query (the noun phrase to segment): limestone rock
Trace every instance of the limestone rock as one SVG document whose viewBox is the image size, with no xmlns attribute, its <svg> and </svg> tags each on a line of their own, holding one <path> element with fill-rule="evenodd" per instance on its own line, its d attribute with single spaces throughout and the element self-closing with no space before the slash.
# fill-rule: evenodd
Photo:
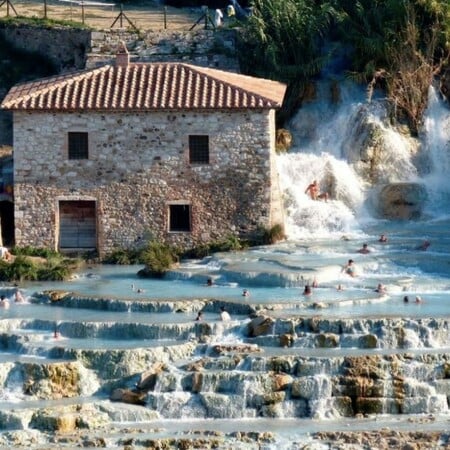
<svg viewBox="0 0 450 450">
<path fill-rule="evenodd" d="M 272 390 L 275 391 L 280 391 L 284 390 L 288 388 L 292 382 L 292 378 L 290 375 L 284 374 L 275 374 L 273 375 L 272 376 Z"/>
<path fill-rule="evenodd" d="M 256 337 L 261 335 L 268 334 L 272 331 L 272 326 L 273 328 L 274 321 L 271 317 L 265 316 L 257 316 L 248 324 L 247 328 L 247 332 L 248 336 L 252 337 Z"/>
<path fill-rule="evenodd" d="M 136 385 L 137 390 L 147 392 L 154 389 L 155 384 L 158 376 L 165 368 L 165 364 L 161 363 L 156 363 L 152 368 L 145 372 L 141 374 L 140 380 Z"/>
<path fill-rule="evenodd" d="M 247 344 L 220 344 L 213 347 L 214 354 L 219 355 L 233 353 L 248 353 L 261 352 L 260 348 L 255 345 Z"/>
<path fill-rule="evenodd" d="M 440 91 L 449 103 L 450 99 L 450 69 L 446 69 L 442 75 L 441 76 L 440 81 L 440 85 L 439 87 Z"/>
<path fill-rule="evenodd" d="M 43 364 L 29 364 L 25 365 L 24 383 L 24 392 L 29 395 L 33 395 L 42 399 L 49 399 L 70 397 L 74 397 L 80 394 L 80 376 L 78 363 L 67 362 L 65 363 Z"/>
<path fill-rule="evenodd" d="M 426 191 L 423 185 L 415 183 L 393 183 L 387 185 L 381 190 L 379 198 L 379 210 L 382 217 L 390 219 L 402 219 L 407 220 L 420 218 L 422 213 L 423 205 L 427 197 Z"/>
<path fill-rule="evenodd" d="M 316 338 L 316 346 L 320 348 L 335 348 L 339 346 L 339 338 L 337 335 L 330 333 L 320 333 Z"/>
<path fill-rule="evenodd" d="M 291 334 L 283 334 L 281 335 L 280 336 L 280 346 L 283 347 L 290 347 L 293 345 L 294 341 L 294 336 Z"/>
<path fill-rule="evenodd" d="M 146 403 L 145 398 L 146 394 L 141 392 L 137 392 L 127 389 L 118 388 L 113 391 L 110 396 L 110 400 L 115 401 L 133 404 L 140 405 L 144 406 Z"/>
</svg>

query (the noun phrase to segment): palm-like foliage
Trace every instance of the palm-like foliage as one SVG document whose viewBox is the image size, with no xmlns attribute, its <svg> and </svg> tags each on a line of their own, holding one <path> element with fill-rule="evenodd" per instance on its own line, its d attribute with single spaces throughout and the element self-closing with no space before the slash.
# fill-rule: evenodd
<svg viewBox="0 0 450 450">
<path fill-rule="evenodd" d="M 253 8 L 253 13 L 247 24 L 244 36 L 244 43 L 247 48 L 246 55 L 246 60 L 242 62 L 246 72 L 265 77 L 278 79 L 288 83 L 301 79 L 305 80 L 318 73 L 322 67 L 325 59 L 321 51 L 321 45 L 330 23 L 336 12 L 328 1 L 319 2 L 312 0 L 254 0 L 252 4 Z"/>
<path fill-rule="evenodd" d="M 352 66 L 353 70 L 350 74 L 355 80 L 365 82 L 371 80 L 375 72 L 380 69 L 388 66 L 388 55 L 389 49 L 397 47 L 399 43 L 398 34 L 404 28 L 406 14 L 405 3 L 401 0 L 340 0 L 339 5 L 340 15 L 342 19 L 338 34 L 341 40 L 348 45 L 352 52 Z"/>
</svg>

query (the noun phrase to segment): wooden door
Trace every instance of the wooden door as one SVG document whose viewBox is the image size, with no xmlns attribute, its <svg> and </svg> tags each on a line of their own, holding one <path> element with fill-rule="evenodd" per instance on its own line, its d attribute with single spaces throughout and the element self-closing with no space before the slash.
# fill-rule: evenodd
<svg viewBox="0 0 450 450">
<path fill-rule="evenodd" d="M 59 206 L 59 221 L 60 225 L 59 236 L 59 245 L 60 249 L 96 249 L 96 208 L 95 201 L 60 201 Z"/>
</svg>

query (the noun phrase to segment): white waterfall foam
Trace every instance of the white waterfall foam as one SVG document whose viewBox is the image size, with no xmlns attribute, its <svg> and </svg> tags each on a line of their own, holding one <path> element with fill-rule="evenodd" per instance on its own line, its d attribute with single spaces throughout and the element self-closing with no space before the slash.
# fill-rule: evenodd
<svg viewBox="0 0 450 450">
<path fill-rule="evenodd" d="M 303 106 L 287 126 L 293 136 L 293 146 L 289 153 L 278 156 L 278 168 L 287 212 L 286 229 L 289 238 L 332 237 L 348 233 L 359 234 L 362 225 L 376 219 L 375 209 L 380 189 L 387 183 L 408 182 L 420 182 L 417 167 L 423 167 L 423 157 L 419 140 L 411 137 L 400 129 L 394 129 L 391 125 L 385 101 L 380 99 L 367 103 L 361 90 L 350 84 L 342 83 L 341 100 L 338 106 L 330 104 L 323 84 L 319 85 L 317 100 Z M 442 102 L 430 95 L 431 103 L 427 118 L 427 141 L 432 160 L 442 161 L 442 148 L 449 146 L 450 130 L 450 116 L 446 110 L 447 120 L 441 128 L 444 111 Z M 311 200 L 304 190 L 314 180 L 318 180 L 321 192 L 328 191 L 332 197 L 328 202 Z M 439 180 L 450 169 L 450 155 L 440 167 Z M 439 181 L 433 182 L 439 189 Z M 433 185 L 430 178 L 429 187 Z"/>
<path fill-rule="evenodd" d="M 441 99 L 436 89 L 432 86 L 429 90 L 429 95 L 428 106 L 424 120 L 424 134 L 423 138 L 424 142 L 423 148 L 425 155 L 428 159 L 424 163 L 424 181 L 426 185 L 429 197 L 429 212 L 438 215 L 442 215 L 442 206 L 450 204 L 450 185 L 448 182 L 448 174 L 450 170 L 450 114 L 449 105 Z"/>
</svg>

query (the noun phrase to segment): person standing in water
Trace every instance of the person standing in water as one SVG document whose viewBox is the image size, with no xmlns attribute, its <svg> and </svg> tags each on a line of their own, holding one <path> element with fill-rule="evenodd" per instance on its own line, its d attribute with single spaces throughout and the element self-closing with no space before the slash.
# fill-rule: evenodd
<svg viewBox="0 0 450 450">
<path fill-rule="evenodd" d="M 349 259 L 347 264 L 343 267 L 342 272 L 343 272 L 352 277 L 355 277 L 356 275 L 356 268 L 353 260 L 351 259 Z"/>
<path fill-rule="evenodd" d="M 231 319 L 230 315 L 229 314 L 225 309 L 226 308 L 222 306 L 221 308 L 220 306 L 220 317 L 222 321 L 230 321 Z"/>
</svg>

